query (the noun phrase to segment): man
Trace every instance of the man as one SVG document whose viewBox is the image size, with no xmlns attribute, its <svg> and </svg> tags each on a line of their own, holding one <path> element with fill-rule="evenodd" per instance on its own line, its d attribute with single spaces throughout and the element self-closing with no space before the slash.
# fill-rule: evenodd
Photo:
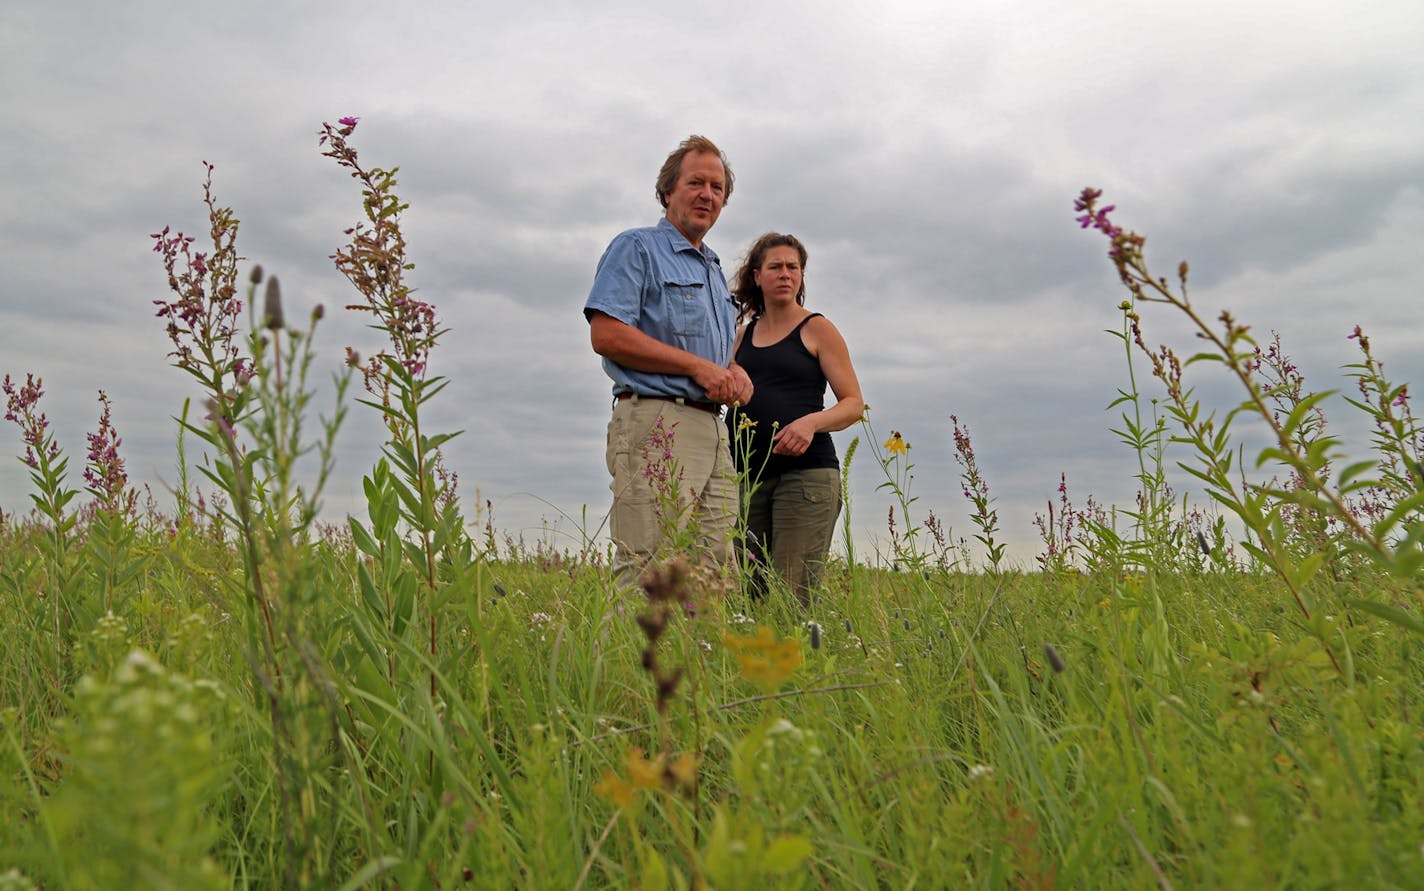
<svg viewBox="0 0 1424 891">
<path fill-rule="evenodd" d="M 683 141 L 666 159 L 656 182 L 656 194 L 666 214 L 656 226 L 625 231 L 614 238 L 600 260 L 584 313 L 590 325 L 591 342 L 613 384 L 613 412 L 608 428 L 606 461 L 612 480 L 613 503 L 609 523 L 616 550 L 614 568 L 620 583 L 633 584 L 644 564 L 662 547 L 692 533 L 687 543 L 705 546 L 704 559 L 724 564 L 737 514 L 737 493 L 725 426 L 720 421 L 721 405 L 748 403 L 753 384 L 732 358 L 736 314 L 717 254 L 702 243 L 733 190 L 733 175 L 722 152 L 708 138 L 694 135 Z"/>
</svg>

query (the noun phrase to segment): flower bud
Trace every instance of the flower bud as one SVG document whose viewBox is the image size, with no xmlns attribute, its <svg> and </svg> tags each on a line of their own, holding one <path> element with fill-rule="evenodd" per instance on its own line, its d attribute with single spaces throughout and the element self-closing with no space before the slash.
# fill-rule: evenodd
<svg viewBox="0 0 1424 891">
<path fill-rule="evenodd" d="M 285 322 L 281 299 L 280 287 L 277 277 L 273 276 L 268 281 L 264 299 L 264 308 L 263 313 L 265 320 L 265 327 L 270 330 L 280 330 L 284 328 Z"/>
<path fill-rule="evenodd" d="M 263 271 L 260 264 L 254 264 L 250 272 L 249 280 L 253 285 L 260 283 L 263 277 Z"/>
<path fill-rule="evenodd" d="M 807 625 L 809 636 L 810 645 L 813 650 L 819 650 L 821 646 L 821 626 L 814 621 L 809 621 Z"/>
<path fill-rule="evenodd" d="M 1045 656 L 1050 666 L 1055 673 L 1062 673 L 1065 669 L 1065 663 L 1062 657 L 1052 645 L 1046 643 L 1043 648 Z"/>
</svg>

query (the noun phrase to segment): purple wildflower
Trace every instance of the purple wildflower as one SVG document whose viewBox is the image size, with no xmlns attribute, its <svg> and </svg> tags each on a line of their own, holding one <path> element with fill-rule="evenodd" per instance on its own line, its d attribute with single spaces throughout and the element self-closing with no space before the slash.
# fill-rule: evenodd
<svg viewBox="0 0 1424 891">
<path fill-rule="evenodd" d="M 223 412 L 216 399 L 209 398 L 205 404 L 207 412 L 204 416 L 205 420 L 213 421 L 225 437 L 230 440 L 235 438 L 236 431 L 231 420 Z"/>
<path fill-rule="evenodd" d="M 87 434 L 88 446 L 87 463 L 83 474 L 90 492 L 96 496 L 102 509 L 111 512 L 128 512 L 133 509 L 138 493 L 129 489 L 124 463 L 118 452 L 122 441 L 112 424 L 110 399 L 104 391 L 99 390 L 99 401 L 102 407 L 98 432 Z"/>
<path fill-rule="evenodd" d="M 7 397 L 5 419 L 20 426 L 25 447 L 24 462 L 33 469 L 40 470 L 40 456 L 46 453 L 47 430 L 49 423 L 45 414 L 36 410 L 39 399 L 43 396 L 42 380 L 27 373 L 25 385 L 16 386 L 7 373 L 0 387 Z M 52 459 L 58 455 L 58 444 L 51 441 L 48 447 L 48 457 Z"/>
<path fill-rule="evenodd" d="M 642 459 L 644 463 L 643 476 L 658 487 L 659 491 L 665 493 L 670 492 L 674 484 L 681 481 L 683 473 L 682 468 L 678 467 L 673 449 L 675 438 L 675 430 L 665 428 L 660 415 L 655 421 L 641 452 Z"/>
<path fill-rule="evenodd" d="M 173 300 L 155 300 L 158 317 L 167 319 L 167 332 L 174 348 L 170 355 L 178 366 L 199 375 L 217 387 L 239 351 L 233 342 L 243 304 L 237 295 L 237 256 L 235 246 L 238 223 L 230 209 L 218 207 L 212 191 L 212 165 L 205 162 L 207 177 L 204 187 L 204 200 L 209 212 L 210 234 L 214 249 L 211 255 L 191 250 L 196 239 L 181 233 L 171 234 L 169 226 L 152 235 L 155 252 L 162 255 L 170 289 L 177 298 Z"/>
</svg>

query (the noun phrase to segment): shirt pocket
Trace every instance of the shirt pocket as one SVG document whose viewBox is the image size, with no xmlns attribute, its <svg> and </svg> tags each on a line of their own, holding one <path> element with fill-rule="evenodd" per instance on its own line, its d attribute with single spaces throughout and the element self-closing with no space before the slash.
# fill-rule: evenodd
<svg viewBox="0 0 1424 891">
<path fill-rule="evenodd" d="M 662 286 L 674 332 L 681 337 L 705 337 L 710 334 L 712 323 L 704 282 L 681 277 L 666 280 Z"/>
</svg>

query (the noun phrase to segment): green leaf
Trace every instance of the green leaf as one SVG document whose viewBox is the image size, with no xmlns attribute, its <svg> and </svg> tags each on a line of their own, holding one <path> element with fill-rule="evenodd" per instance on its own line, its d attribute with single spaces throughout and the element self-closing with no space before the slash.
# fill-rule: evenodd
<svg viewBox="0 0 1424 891">
<path fill-rule="evenodd" d="M 384 621 L 385 617 L 385 605 L 379 593 L 367 567 L 364 562 L 358 562 L 357 567 L 359 585 L 363 601 L 370 612 L 373 616 Z"/>
<path fill-rule="evenodd" d="M 1349 600 L 1350 605 L 1400 626 L 1419 636 L 1424 636 L 1424 621 L 1395 608 L 1374 601 L 1362 600 Z"/>
<path fill-rule="evenodd" d="M 1339 485 L 1344 492 L 1352 480 L 1376 467 L 1376 461 L 1366 460 L 1353 463 L 1342 469 L 1338 477 Z M 1367 482 L 1363 486 L 1371 485 L 1373 483 Z"/>
<path fill-rule="evenodd" d="M 814 852 L 813 844 L 804 836 L 796 835 L 783 835 L 774 840 L 767 849 L 763 857 L 763 867 L 774 874 L 783 875 L 800 868 Z"/>
<path fill-rule="evenodd" d="M 1298 591 L 1302 590 L 1313 578 L 1318 572 L 1326 556 L 1324 552 L 1315 552 L 1306 557 L 1294 570 L 1289 572 L 1289 580 L 1294 588 Z"/>
<path fill-rule="evenodd" d="M 1296 404 L 1283 425 L 1283 430 L 1288 436 L 1299 428 L 1313 408 L 1337 391 L 1330 390 L 1317 393 L 1312 393 L 1303 398 Z"/>
<path fill-rule="evenodd" d="M 1224 361 L 1224 357 L 1219 354 L 1210 352 L 1201 352 L 1193 355 L 1185 361 L 1184 366 L 1189 366 L 1198 362 L 1215 362 L 1220 363 Z"/>
<path fill-rule="evenodd" d="M 382 554 L 379 546 L 371 535 L 355 517 L 348 517 L 348 526 L 352 536 L 353 542 L 360 551 L 378 560 Z"/>
<path fill-rule="evenodd" d="M 732 842 L 728 817 L 723 805 L 718 805 L 713 816 L 712 825 L 703 854 L 703 864 L 714 887 L 730 887 L 735 874 L 735 864 L 731 849 Z"/>
<path fill-rule="evenodd" d="M 393 615 L 391 618 L 393 634 L 398 637 L 403 635 L 414 614 L 415 604 L 416 578 L 408 573 L 404 573 L 399 578 L 394 591 Z"/>
<path fill-rule="evenodd" d="M 651 845 L 644 845 L 643 849 L 644 857 L 641 870 L 641 888 L 651 891 L 662 891 L 668 887 L 668 868 L 655 847 Z"/>
</svg>

